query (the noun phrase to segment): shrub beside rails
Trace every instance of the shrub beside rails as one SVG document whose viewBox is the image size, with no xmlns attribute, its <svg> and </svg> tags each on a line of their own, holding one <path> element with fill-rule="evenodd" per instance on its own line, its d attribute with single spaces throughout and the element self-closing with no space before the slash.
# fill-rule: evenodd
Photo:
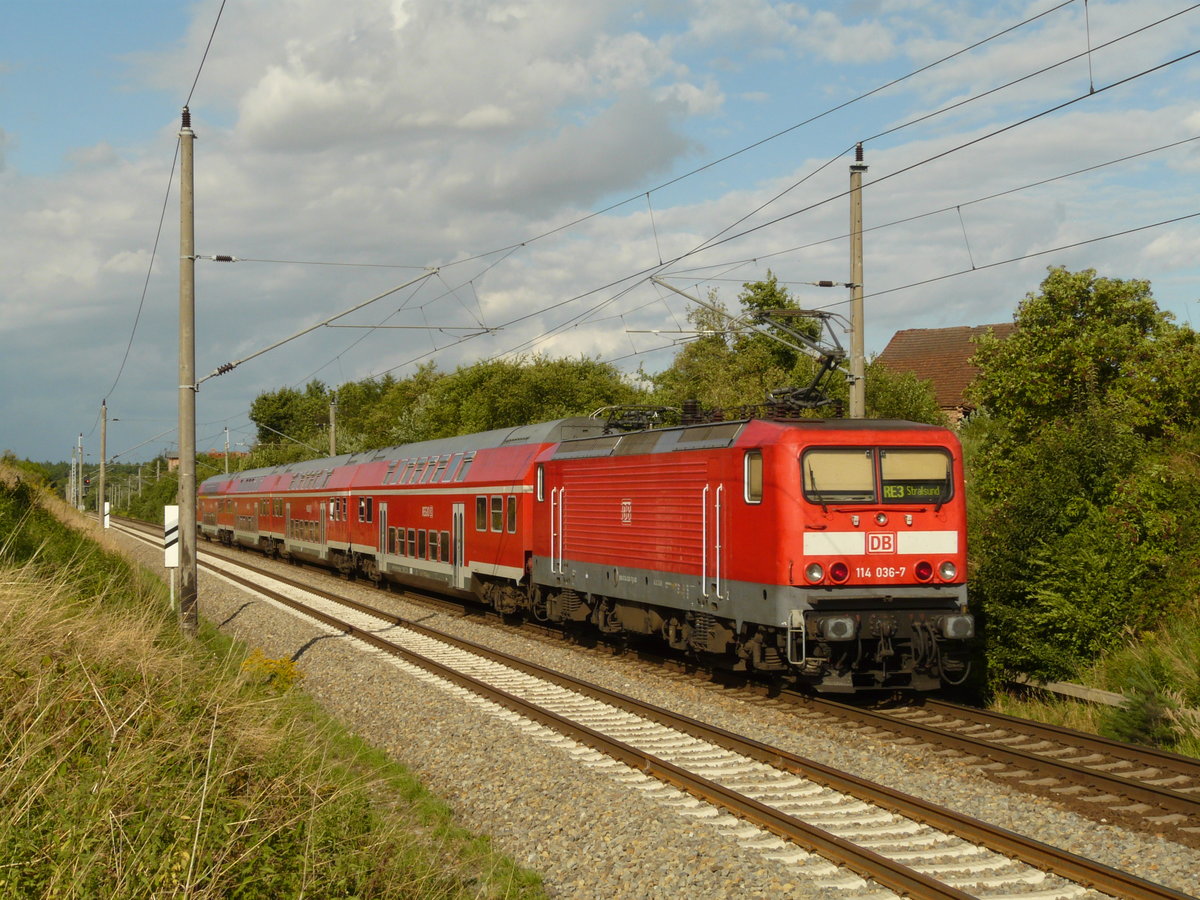
<svg viewBox="0 0 1200 900">
<path fill-rule="evenodd" d="M 932 690 L 965 679 L 974 620 L 967 611 L 965 513 L 961 448 L 952 431 L 899 421 L 766 418 L 619 432 L 597 419 L 573 418 L 209 478 L 199 487 L 198 525 L 205 538 L 336 569 L 345 574 L 476 597 L 502 612 L 626 637 L 654 636 L 670 646 L 737 669 L 779 674 L 827 693 L 885 689 Z"/>
</svg>

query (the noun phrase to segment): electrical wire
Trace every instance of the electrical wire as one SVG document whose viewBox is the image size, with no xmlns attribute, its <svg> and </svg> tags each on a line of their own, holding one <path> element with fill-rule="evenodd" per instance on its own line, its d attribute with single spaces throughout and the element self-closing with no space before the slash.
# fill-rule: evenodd
<svg viewBox="0 0 1200 900">
<path fill-rule="evenodd" d="M 143 310 L 155 259 L 164 224 L 175 172 L 176 165 L 179 157 L 179 144 L 176 140 L 176 147 L 172 162 L 166 190 L 164 194 L 162 206 L 154 240 L 136 314 L 127 345 L 116 375 L 112 384 L 104 396 L 106 401 L 112 394 L 120 380 L 129 357 Z"/>
<path fill-rule="evenodd" d="M 720 232 L 692 249 L 657 266 L 652 266 L 630 276 L 616 280 L 593 290 L 574 295 L 566 300 L 536 310 L 508 321 L 500 328 L 506 328 L 537 315 L 542 315 L 565 304 L 607 289 L 630 279 L 653 274 L 659 274 L 681 261 L 711 248 L 748 235 L 798 215 L 847 196 L 849 191 L 843 191 L 822 200 L 724 238 L 719 237 L 728 233 L 730 228 L 745 220 L 794 188 L 794 184 L 780 193 L 750 213 L 739 218 L 732 226 L 728 226 Z M 1194 51 L 1142 71 L 1098 89 L 1091 85 L 1087 93 L 1043 110 L 981 136 L 923 159 L 909 166 L 863 185 L 863 189 L 933 162 L 961 150 L 979 143 L 1074 104 L 1080 101 L 1133 81 L 1139 78 L 1188 59 L 1200 51 Z M 1139 28 L 1108 42 L 1104 46 L 1110 46 L 1134 34 L 1140 33 L 1150 27 L 1161 24 L 1178 15 L 1196 8 L 1197 4 L 1180 12 Z M 527 340 L 505 352 L 502 356 L 529 346 L 531 342 Z M 961 102 L 936 113 L 941 114 L 962 106 Z M 834 160 L 824 163 L 817 171 L 825 168 L 838 158 L 834 156 Z M 798 184 L 810 178 L 817 173 L 813 172 L 801 179 Z M 563 328 L 560 326 L 545 335 L 548 337 Z M 920 121 L 927 121 L 933 114 L 923 117 Z M 579 317 L 574 317 L 567 323 L 572 323 Z M 990 91 L 978 96 L 986 96 Z"/>
<path fill-rule="evenodd" d="M 193 95 L 213 42 L 220 19 L 224 9 L 226 0 L 222 0 L 221 4 L 216 17 L 207 43 L 191 87 L 188 93 L 184 106 L 189 106 Z"/>
<path fill-rule="evenodd" d="M 502 252 L 514 250 L 544 239 L 634 202 L 753 150 L 902 83 L 1069 6 L 1077 0 L 1064 0 L 1058 4 L 898 77 L 731 152 L 668 180 L 658 185 L 523 240 L 446 263 L 441 268 L 447 268 Z"/>
<path fill-rule="evenodd" d="M 1200 140 L 1200 134 L 1117 158 L 963 201 L 864 228 L 862 234 L 868 234 L 942 214 L 958 208 L 974 205 L 1108 167 Z M 819 246 L 823 244 L 841 241 L 849 237 L 848 231 L 843 233 L 781 250 L 760 254 L 753 257 L 675 271 L 676 275 L 687 274 L 695 276 L 707 269 L 718 268 L 725 269 L 751 263 L 755 263 Z M 727 280 L 721 276 L 703 277 L 704 282 Z M 807 284 L 811 282 L 782 281 L 783 284 Z"/>
</svg>

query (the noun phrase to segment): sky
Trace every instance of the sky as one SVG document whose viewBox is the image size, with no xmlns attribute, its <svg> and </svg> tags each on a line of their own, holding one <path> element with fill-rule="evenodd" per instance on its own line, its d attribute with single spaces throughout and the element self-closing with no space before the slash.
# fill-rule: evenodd
<svg viewBox="0 0 1200 900">
<path fill-rule="evenodd" d="M 195 0 L 50 0 L 4 4 L 0 30 L 0 448 L 32 460 L 67 460 L 81 433 L 89 466 L 99 463 L 101 403 L 108 408 L 108 457 L 137 463 L 176 447 L 180 259 L 178 133 L 185 104 L 195 132 L 197 447 L 245 449 L 256 433 L 246 414 L 256 395 L 288 386 L 343 382 L 530 354 L 605 359 L 634 375 L 669 367 L 695 304 L 650 279 L 736 307 L 741 285 L 775 275 L 801 305 L 849 318 L 849 176 L 856 143 L 863 144 L 865 348 L 879 354 L 896 330 L 1007 323 L 1053 265 L 1150 282 L 1159 306 L 1192 327 L 1200 315 L 1200 32 L 1200 10 L 1181 0 L 852 0 L 784 3 L 767 0 Z"/>
</svg>

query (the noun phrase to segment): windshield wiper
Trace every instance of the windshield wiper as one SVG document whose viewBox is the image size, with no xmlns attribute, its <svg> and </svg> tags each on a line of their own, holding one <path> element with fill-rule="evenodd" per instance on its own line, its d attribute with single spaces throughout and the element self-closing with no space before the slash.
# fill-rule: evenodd
<svg viewBox="0 0 1200 900">
<path fill-rule="evenodd" d="M 815 493 L 822 508 L 824 514 L 828 514 L 828 510 L 822 494 L 817 486 L 814 471 L 810 461 L 809 472 L 810 482 L 814 493 Z"/>
</svg>

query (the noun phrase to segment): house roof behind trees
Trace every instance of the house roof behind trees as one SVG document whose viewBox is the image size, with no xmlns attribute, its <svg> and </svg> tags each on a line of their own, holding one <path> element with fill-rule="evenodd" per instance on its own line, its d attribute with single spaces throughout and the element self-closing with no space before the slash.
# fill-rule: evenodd
<svg viewBox="0 0 1200 900">
<path fill-rule="evenodd" d="M 973 408 L 964 398 L 965 389 L 978 373 L 978 368 L 969 362 L 976 351 L 975 339 L 991 330 L 1000 338 L 1006 338 L 1017 328 L 1012 322 L 989 325 L 952 327 L 932 329 L 908 329 L 897 332 L 877 360 L 894 373 L 911 372 L 918 378 L 932 382 L 938 406 L 948 412 L 963 412 Z"/>
</svg>

